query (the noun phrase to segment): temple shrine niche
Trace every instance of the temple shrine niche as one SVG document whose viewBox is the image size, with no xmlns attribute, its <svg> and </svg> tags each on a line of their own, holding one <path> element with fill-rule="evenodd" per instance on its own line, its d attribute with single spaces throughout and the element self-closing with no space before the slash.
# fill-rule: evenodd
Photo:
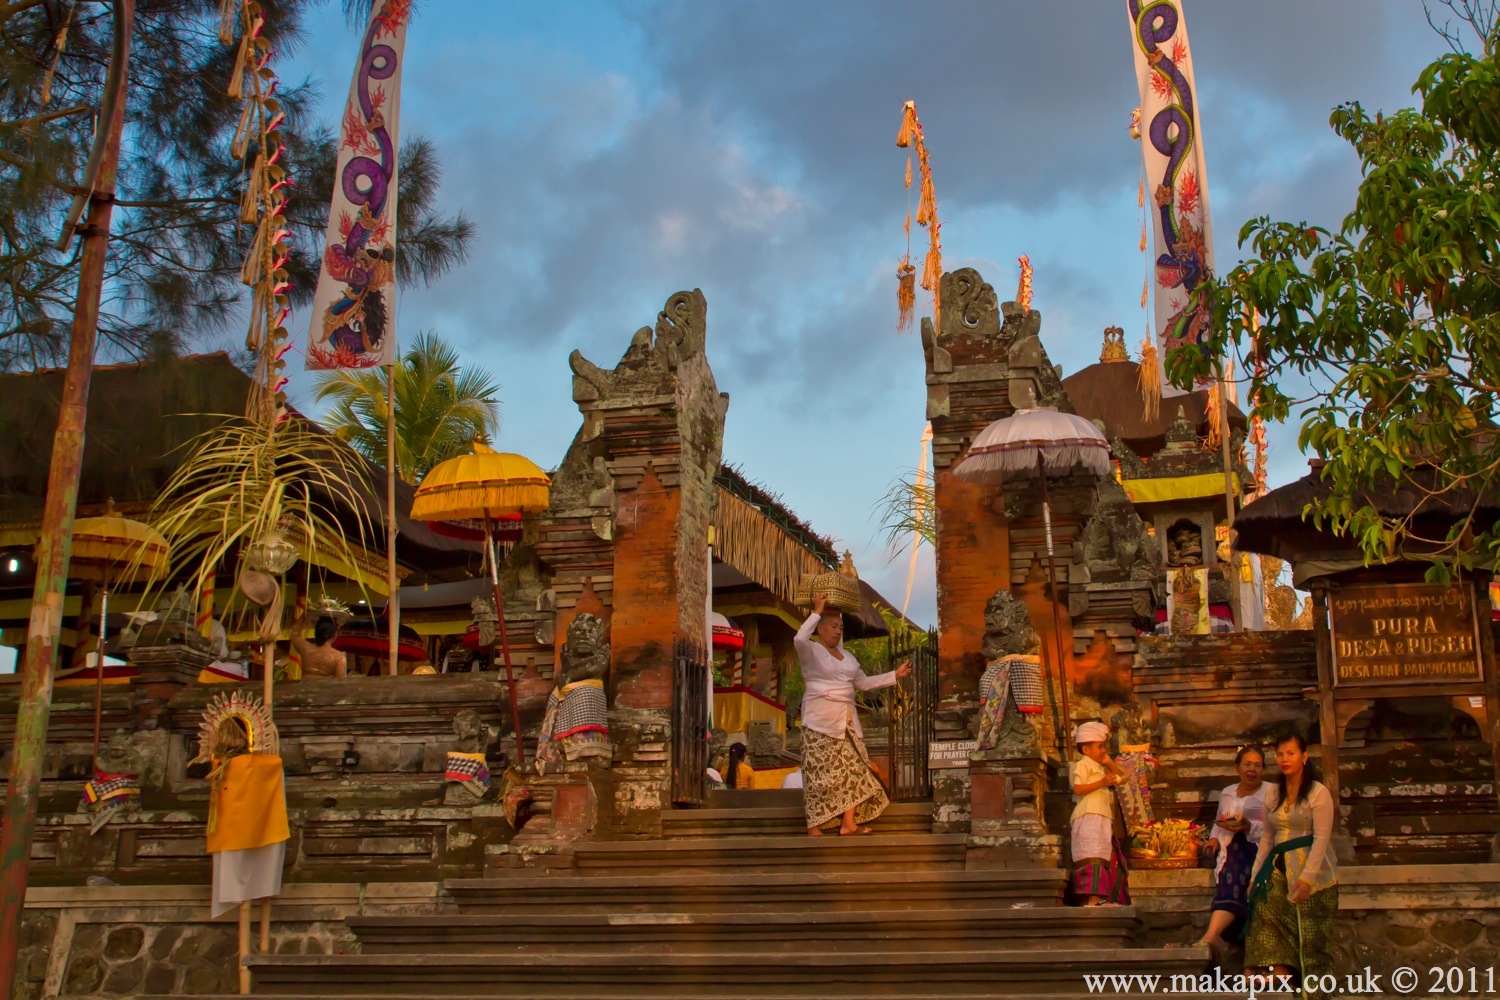
<svg viewBox="0 0 1500 1000">
<path fill-rule="evenodd" d="M 1110 440 L 1120 486 L 1149 532 L 1167 570 L 1166 592 L 1155 610 L 1156 624 L 1179 634 L 1189 625 L 1184 614 L 1176 624 L 1168 620 L 1167 598 L 1180 586 L 1195 617 L 1190 631 L 1203 628 L 1226 631 L 1234 629 L 1231 586 L 1239 588 L 1240 628 L 1261 629 L 1264 623 L 1255 565 L 1229 554 L 1224 462 L 1213 422 L 1219 418 L 1211 408 L 1209 389 L 1161 397 L 1152 416 L 1140 383 L 1140 364 L 1129 357 L 1119 327 L 1106 329 L 1100 361 L 1061 380 L 1075 411 L 1096 423 Z M 1255 481 L 1244 460 L 1246 417 L 1232 400 L 1228 408 L 1236 510 L 1254 493 Z"/>
</svg>

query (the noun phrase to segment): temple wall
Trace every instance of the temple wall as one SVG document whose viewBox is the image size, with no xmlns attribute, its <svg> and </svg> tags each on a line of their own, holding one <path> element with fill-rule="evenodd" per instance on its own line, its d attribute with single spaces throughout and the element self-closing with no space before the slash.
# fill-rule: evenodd
<svg viewBox="0 0 1500 1000">
<path fill-rule="evenodd" d="M 1339 979 L 1370 969 L 1381 978 L 1388 994 L 1391 974 L 1397 967 L 1415 969 L 1419 975 L 1417 995 L 1439 995 L 1447 989 L 1429 991 L 1432 981 L 1431 967 L 1477 968 L 1481 977 L 1500 960 L 1500 865 L 1432 864 L 1428 865 L 1356 866 L 1340 868 L 1340 908 L 1332 952 Z M 1212 874 L 1209 870 L 1132 872 L 1129 883 L 1135 907 L 1147 925 L 1143 944 L 1187 943 L 1198 938 L 1206 927 L 1213 894 Z M 1478 993 L 1487 986 L 1481 978 Z"/>
</svg>

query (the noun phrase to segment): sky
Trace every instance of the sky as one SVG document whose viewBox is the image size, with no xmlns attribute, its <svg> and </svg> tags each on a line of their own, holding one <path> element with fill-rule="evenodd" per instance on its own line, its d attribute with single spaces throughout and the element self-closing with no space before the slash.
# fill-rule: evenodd
<svg viewBox="0 0 1500 1000">
<path fill-rule="evenodd" d="M 1066 375 L 1098 360 L 1103 328 L 1120 324 L 1136 344 L 1145 331 L 1136 193 L 1141 151 L 1126 129 L 1138 96 L 1125 0 L 927 0 L 568 2 L 420 0 L 407 37 L 401 133 L 433 140 L 444 168 L 440 206 L 467 213 L 479 230 L 469 261 L 429 287 L 402 288 L 397 321 L 401 339 L 434 329 L 502 383 L 499 446 L 555 467 L 579 425 L 566 358 L 572 348 L 608 368 L 676 290 L 701 287 L 708 301 L 708 354 L 720 390 L 731 394 L 723 456 L 852 554 L 862 576 L 899 607 L 908 567 L 880 538 L 874 507 L 893 480 L 917 466 L 926 402 L 920 338 L 896 333 L 895 265 L 905 249 L 905 152 L 894 147 L 904 101 L 916 100 L 931 155 L 947 269 L 975 266 L 1004 301 L 1015 296 L 1018 254 L 1030 255 L 1045 348 Z M 1335 227 L 1352 206 L 1359 175 L 1356 157 L 1327 127 L 1330 109 L 1347 100 L 1386 110 L 1412 105 L 1411 82 L 1446 46 L 1427 24 L 1420 0 L 1183 0 L 1199 94 L 1218 270 L 1237 262 L 1240 225 L 1260 215 Z M 322 118 L 337 127 L 359 37 L 332 2 L 312 14 L 305 43 L 277 66 L 284 77 L 320 85 Z M 1272 486 L 1304 473 L 1293 427 L 1270 428 Z M 922 624 L 936 621 L 931 552 L 922 550 L 908 615 Z M 312 413 L 308 374 L 294 373 L 292 401 Z"/>
</svg>

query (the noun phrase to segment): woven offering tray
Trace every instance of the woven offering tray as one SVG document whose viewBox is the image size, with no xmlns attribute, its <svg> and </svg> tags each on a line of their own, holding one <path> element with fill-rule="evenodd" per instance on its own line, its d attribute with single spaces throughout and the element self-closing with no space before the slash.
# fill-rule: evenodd
<svg viewBox="0 0 1500 1000">
<path fill-rule="evenodd" d="M 1140 870 L 1162 870 L 1191 869 L 1199 867 L 1200 861 L 1196 855 L 1162 858 L 1161 857 L 1147 858 L 1127 857 L 1130 868 Z"/>
</svg>

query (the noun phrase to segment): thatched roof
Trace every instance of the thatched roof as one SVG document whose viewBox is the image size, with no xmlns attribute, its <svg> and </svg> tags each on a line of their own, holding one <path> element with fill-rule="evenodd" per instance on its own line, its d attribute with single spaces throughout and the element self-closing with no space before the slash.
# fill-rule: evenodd
<svg viewBox="0 0 1500 1000">
<path fill-rule="evenodd" d="M 242 413 L 253 382 L 224 352 L 94 368 L 91 381 L 78 502 L 80 510 L 103 506 L 111 498 L 124 509 L 143 509 L 155 499 L 187 454 L 184 444 L 223 421 L 221 415 Z M 0 499 L 0 521 L 15 524 L 41 520 L 64 375 L 63 369 L 49 369 L 0 376 Z M 478 546 L 439 535 L 407 516 L 415 489 L 398 480 L 396 487 L 398 558 L 407 565 L 425 569 L 466 562 Z M 384 470 L 357 458 L 373 488 L 362 500 L 375 517 L 385 517 Z M 347 446 L 328 434 L 329 447 L 347 450 Z M 318 426 L 295 410 L 291 417 Z"/>
<path fill-rule="evenodd" d="M 823 573 L 838 567 L 839 561 L 831 539 L 817 533 L 789 509 L 775 494 L 752 482 L 733 466 L 722 465 L 715 479 L 719 492 L 718 507 L 715 517 L 716 547 L 720 559 L 747 579 L 789 604 L 796 605 L 796 589 L 804 575 Z M 888 631 L 874 604 L 894 607 L 868 584 L 861 579 L 861 612 L 846 616 L 846 624 L 853 638 L 885 635 Z"/>
<path fill-rule="evenodd" d="M 1156 419 L 1148 421 L 1143 417 L 1144 401 L 1139 389 L 1139 363 L 1131 361 L 1095 363 L 1063 379 L 1062 383 L 1075 412 L 1086 419 L 1103 422 L 1107 439 L 1121 438 L 1142 457 L 1152 455 L 1165 444 L 1167 429 L 1176 417 L 1179 406 L 1200 436 L 1207 433 L 1207 392 L 1202 390 L 1162 399 Z M 1247 423 L 1244 413 L 1231 403 L 1229 410 L 1229 419 L 1232 430 L 1245 431 Z"/>
<path fill-rule="evenodd" d="M 1331 496 L 1332 485 L 1322 480 L 1320 462 L 1303 477 L 1271 491 L 1247 505 L 1236 517 L 1237 547 L 1242 551 L 1270 555 L 1290 561 L 1306 553 L 1359 552 L 1357 540 L 1315 527 L 1310 517 L 1303 517 L 1310 504 Z M 1422 538 L 1445 538 L 1451 525 L 1475 512 L 1474 531 L 1483 531 L 1500 521 L 1500 496 L 1479 496 L 1470 491 L 1430 492 L 1440 482 L 1437 470 L 1427 466 L 1412 471 L 1411 478 L 1361 495 L 1357 502 L 1373 506 L 1383 517 L 1402 518 L 1414 515 L 1413 527 Z"/>
</svg>

